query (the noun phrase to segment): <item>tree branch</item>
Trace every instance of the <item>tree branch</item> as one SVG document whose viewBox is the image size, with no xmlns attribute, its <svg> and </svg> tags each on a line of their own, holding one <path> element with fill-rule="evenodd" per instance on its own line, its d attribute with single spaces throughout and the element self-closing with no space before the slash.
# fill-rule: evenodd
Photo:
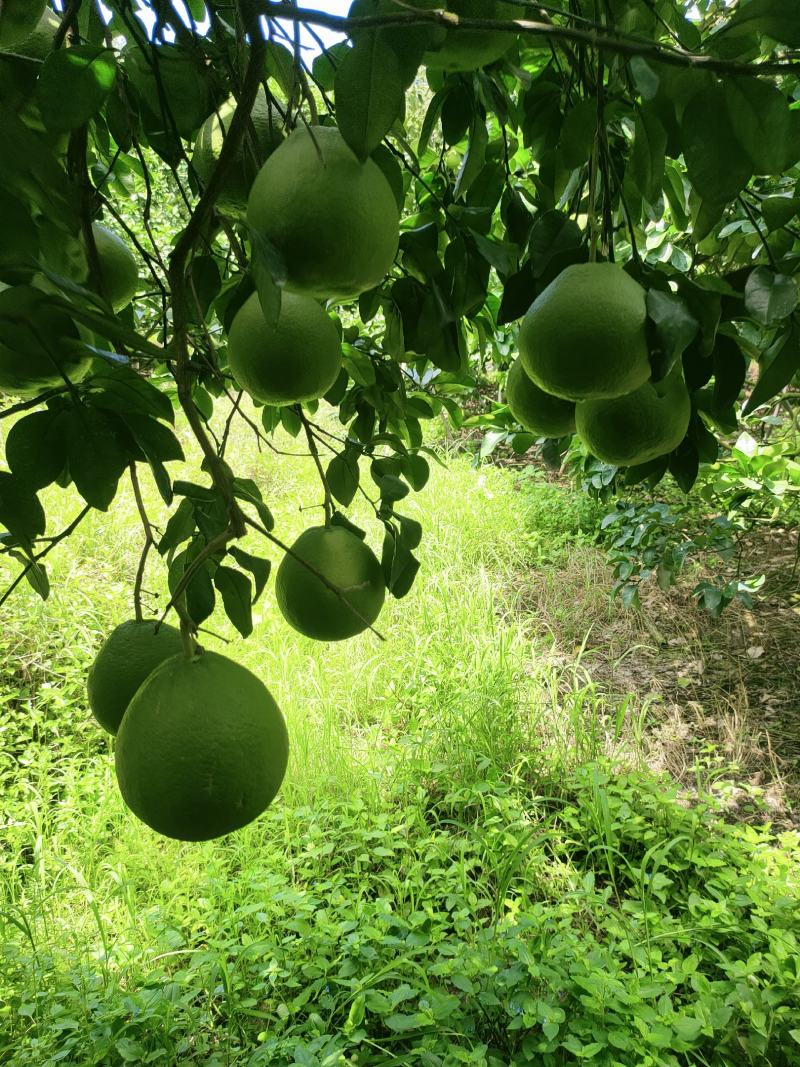
<svg viewBox="0 0 800 1067">
<path fill-rule="evenodd" d="M 431 25 L 454 29 L 497 32 L 579 43 L 628 56 L 641 56 L 674 66 L 699 68 L 722 74 L 752 76 L 794 74 L 800 73 L 800 62 L 768 62 L 757 64 L 745 64 L 663 47 L 655 42 L 651 44 L 641 39 L 632 40 L 608 30 L 585 29 L 526 19 L 507 20 L 461 17 L 443 10 L 422 10 L 412 13 L 394 13 L 348 18 L 313 9 L 298 9 L 289 4 L 260 1 L 260 12 L 270 18 L 304 22 L 350 35 L 355 31 L 386 26 L 406 27 Z"/>
</svg>

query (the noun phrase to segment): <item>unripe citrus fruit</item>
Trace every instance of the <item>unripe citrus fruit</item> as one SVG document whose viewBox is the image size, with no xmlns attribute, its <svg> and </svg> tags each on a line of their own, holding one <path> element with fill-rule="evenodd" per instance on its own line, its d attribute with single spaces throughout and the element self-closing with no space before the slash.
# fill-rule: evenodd
<svg viewBox="0 0 800 1067">
<path fill-rule="evenodd" d="M 210 79 L 211 71 L 201 61 L 174 44 L 162 44 L 148 49 L 148 57 L 138 48 L 130 48 L 125 55 L 125 69 L 132 84 L 137 91 L 146 109 L 146 127 L 148 132 L 172 132 L 170 113 L 179 137 L 186 139 L 199 129 L 211 110 L 212 106 Z M 159 81 L 163 90 L 163 109 Z M 158 78 L 153 65 L 157 64 Z"/>
<path fill-rule="evenodd" d="M 440 47 L 425 54 L 423 61 L 428 68 L 450 71 L 472 71 L 494 62 L 507 52 L 514 40 L 514 34 L 487 30 L 464 30 L 455 28 L 447 30 Z M 499 0 L 448 0 L 443 6 L 450 12 L 462 18 L 472 18 L 507 21 L 524 16 L 525 12 Z"/>
<path fill-rule="evenodd" d="M 609 398 L 629 394 L 649 379 L 651 373 L 646 333 L 646 298 L 644 289 L 618 267 L 609 263 L 570 265 L 536 298 L 523 320 L 519 337 L 520 358 L 527 373 L 546 392 L 566 399 Z"/>
<path fill-rule="evenodd" d="M 686 386 L 678 373 L 672 372 L 666 379 L 655 383 L 649 382 L 626 396 L 612 399 L 581 401 L 576 406 L 577 431 L 586 446 L 599 460 L 618 466 L 636 466 L 667 454 L 675 449 L 682 441 L 688 428 L 691 414 L 691 402 Z"/>
<path fill-rule="evenodd" d="M 508 372 L 505 391 L 507 402 L 513 415 L 524 428 L 538 435 L 553 438 L 562 437 L 575 432 L 575 403 L 550 395 L 538 387 L 529 377 L 523 367 L 521 360 L 516 359 Z"/>
<path fill-rule="evenodd" d="M 257 176 L 249 197 L 247 219 L 252 228 L 266 236 L 280 251 L 287 266 L 287 289 L 317 298 L 351 298 L 377 285 L 390 269 L 398 246 L 399 209 L 388 181 L 373 160 L 359 161 L 335 127 L 298 128 L 269 158 Z"/>
<path fill-rule="evenodd" d="M 141 684 L 165 660 L 182 652 L 183 644 L 180 631 L 164 623 L 156 630 L 156 620 L 130 620 L 116 627 L 102 645 L 89 671 L 87 686 L 89 704 L 93 714 L 101 726 L 111 734 L 116 734 L 129 703 Z"/>
<path fill-rule="evenodd" d="M 103 287 L 103 294 L 116 311 L 120 311 L 129 304 L 137 289 L 139 278 L 137 262 L 125 242 L 115 233 L 98 223 L 93 223 L 92 228 L 98 256 Z"/>
<path fill-rule="evenodd" d="M 32 31 L 21 41 L 13 45 L 13 54 L 35 59 L 44 60 L 52 49 L 53 39 L 60 25 L 60 18 L 51 8 L 46 7 L 40 19 Z"/>
<path fill-rule="evenodd" d="M 4 0 L 0 7 L 0 49 L 5 49 L 21 43 L 33 33 L 43 14 L 46 4 L 46 0 Z"/>
<path fill-rule="evenodd" d="M 341 347 L 337 328 L 322 306 L 310 297 L 283 292 L 278 323 L 273 327 L 265 320 L 257 293 L 253 293 L 236 314 L 229 334 L 228 357 L 230 367 L 238 383 L 255 399 L 271 405 L 284 405 L 312 400 L 323 396 L 337 380 L 342 364 Z"/>
<path fill-rule="evenodd" d="M 91 362 L 82 345 L 79 331 L 69 316 L 60 309 L 51 305 L 47 294 L 31 286 L 11 286 L 0 291 L 0 392 L 20 396 L 32 396 L 49 389 L 65 385 L 65 376 L 77 383 L 86 375 Z"/>
<path fill-rule="evenodd" d="M 246 132 L 244 140 L 235 154 L 216 205 L 222 213 L 238 217 L 246 215 L 248 194 L 260 167 L 265 160 L 283 140 L 283 129 L 281 117 L 269 107 L 264 90 L 260 87 L 251 115 L 252 129 Z M 199 131 L 192 156 L 192 164 L 202 185 L 207 184 L 215 168 L 236 108 L 236 100 L 230 99 L 206 119 Z"/>
<path fill-rule="evenodd" d="M 292 553 L 337 587 L 341 597 L 329 589 L 316 574 L 288 553 L 279 566 L 276 577 L 276 597 L 279 608 L 287 622 L 305 636 L 324 641 L 336 641 L 353 637 L 368 628 L 379 616 L 385 597 L 385 585 L 382 570 L 376 557 L 362 540 L 344 527 L 331 525 L 310 528 L 301 535 L 292 547 Z"/>
<path fill-rule="evenodd" d="M 282 714 L 266 686 L 246 668 L 217 653 L 205 651 L 190 660 L 182 654 L 168 659 L 147 678 L 131 701 L 120 726 L 115 751 L 116 774 L 123 799 L 136 816 L 160 834 L 185 841 L 204 841 L 227 834 L 248 824 L 265 810 L 279 790 L 288 762 L 288 737 Z"/>
</svg>

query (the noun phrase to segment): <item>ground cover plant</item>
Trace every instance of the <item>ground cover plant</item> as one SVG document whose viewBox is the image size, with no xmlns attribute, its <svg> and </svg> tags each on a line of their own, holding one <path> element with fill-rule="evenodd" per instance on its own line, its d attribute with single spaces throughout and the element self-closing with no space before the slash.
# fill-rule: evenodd
<svg viewBox="0 0 800 1067">
<path fill-rule="evenodd" d="M 609 593 L 637 612 L 658 648 L 667 646 L 641 595 L 651 577 L 666 594 L 695 567 L 694 595 L 712 617 L 753 606 L 766 579 L 701 570 L 765 525 L 796 535 L 797 185 L 800 175 L 800 24 L 789 0 L 573 0 L 568 3 L 360 0 L 335 14 L 270 0 L 0 1 L 0 564 L 4 625 L 4 967 L 2 992 L 8 1062 L 572 1063 L 795 1062 L 800 1044 L 795 957 L 796 840 L 764 826 L 733 827 L 710 782 L 651 777 L 650 697 L 582 674 L 590 633 L 583 606 Z M 581 559 L 600 560 L 603 541 L 612 555 L 601 585 L 568 604 L 563 595 Z M 270 900 L 233 928 L 239 875 L 264 880 Z M 559 611 L 536 621 L 525 583 L 555 584 L 565 582 Z M 504 442 L 526 461 L 529 476 L 474 470 Z M 174 937 L 137 925 L 158 883 Z M 584 482 L 591 498 L 576 505 L 566 484 L 530 474 L 537 459 Z M 450 444 L 473 427 L 485 433 L 471 465 Z M 575 644 L 566 660 L 545 649 L 569 632 Z"/>
</svg>

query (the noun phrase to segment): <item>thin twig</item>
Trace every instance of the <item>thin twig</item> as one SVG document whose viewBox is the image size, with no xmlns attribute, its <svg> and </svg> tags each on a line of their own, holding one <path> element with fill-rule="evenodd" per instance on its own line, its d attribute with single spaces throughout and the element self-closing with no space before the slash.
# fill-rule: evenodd
<svg viewBox="0 0 800 1067">
<path fill-rule="evenodd" d="M 71 535 L 90 510 L 91 506 L 87 504 L 70 524 L 60 533 L 50 538 L 47 547 L 40 552 L 32 556 L 30 560 L 0 599 L 0 607 L 6 602 L 15 589 L 38 562 L 50 553 L 58 544 Z"/>
<path fill-rule="evenodd" d="M 142 586 L 148 554 L 155 541 L 151 524 L 146 512 L 137 473 L 135 462 L 131 462 L 129 470 L 134 496 L 144 532 L 144 542 L 138 565 L 133 592 L 135 619 L 140 622 L 144 618 L 141 600 Z"/>
<path fill-rule="evenodd" d="M 319 453 L 310 422 L 298 404 L 298 414 L 303 424 L 312 457 L 317 468 L 324 492 L 324 500 L 325 526 L 330 524 L 333 512 L 333 499 L 328 481 L 320 459 Z"/>
</svg>

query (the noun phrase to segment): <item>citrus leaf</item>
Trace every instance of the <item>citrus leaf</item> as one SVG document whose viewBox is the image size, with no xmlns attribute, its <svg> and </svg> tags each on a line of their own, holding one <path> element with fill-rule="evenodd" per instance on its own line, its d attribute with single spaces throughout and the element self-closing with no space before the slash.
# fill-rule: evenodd
<svg viewBox="0 0 800 1067">
<path fill-rule="evenodd" d="M 253 627 L 251 605 L 251 594 L 252 588 L 250 580 L 246 575 L 232 568 L 221 565 L 217 569 L 214 576 L 214 584 L 221 595 L 226 614 L 230 620 L 243 637 L 247 637 L 252 633 Z"/>
<path fill-rule="evenodd" d="M 800 368 L 800 329 L 793 320 L 789 331 L 773 347 L 776 351 L 770 363 L 762 370 L 757 383 L 743 410 L 745 416 L 774 397 L 789 383 Z"/>
<path fill-rule="evenodd" d="M 598 107 L 595 99 L 586 99 L 581 101 L 567 114 L 561 129 L 560 146 L 564 163 L 570 170 L 581 166 L 587 162 L 598 127 Z"/>
<path fill-rule="evenodd" d="M 694 339 L 699 330 L 699 324 L 689 311 L 681 297 L 669 292 L 652 289 L 647 293 L 647 308 L 648 318 L 654 324 L 657 344 L 651 352 L 651 358 L 654 369 L 654 378 L 659 379 L 664 377 Z"/>
<path fill-rule="evenodd" d="M 115 497 L 119 480 L 128 463 L 129 459 L 114 433 L 108 420 L 102 413 L 86 408 L 69 413 L 65 428 L 70 474 L 80 494 L 87 503 L 101 511 L 106 511 Z"/>
<path fill-rule="evenodd" d="M 377 32 L 369 32 L 360 37 L 354 48 L 346 54 L 336 73 L 334 84 L 339 129 L 349 146 L 360 159 L 365 160 L 375 150 L 402 112 L 404 103 L 404 86 L 400 63 L 396 53 Z"/>
<path fill-rule="evenodd" d="M 272 566 L 271 561 L 253 555 L 233 545 L 228 552 L 244 570 L 249 570 L 253 576 L 254 588 L 252 603 L 256 603 L 260 597 L 268 581 Z"/>
<path fill-rule="evenodd" d="M 27 415 L 11 427 L 6 440 L 6 460 L 12 472 L 19 482 L 34 491 L 53 483 L 65 467 L 65 456 L 63 434 L 64 424 L 63 411 L 46 410 Z"/>
<path fill-rule="evenodd" d="M 755 33 L 766 35 L 793 47 L 800 47 L 800 21 L 798 21 L 796 0 L 751 0 L 745 5 L 739 6 L 730 21 L 717 36 L 744 36 Z"/>
<path fill-rule="evenodd" d="M 788 101 L 773 84 L 753 78 L 731 79 L 726 86 L 726 97 L 729 119 L 737 139 L 751 162 L 754 172 L 759 175 L 779 175 L 800 158 L 800 139 L 796 136 Z"/>
<path fill-rule="evenodd" d="M 738 143 L 728 116 L 725 91 L 719 87 L 696 94 L 689 102 L 684 112 L 681 128 L 682 145 L 690 181 L 702 199 L 714 205 L 723 205 L 736 197 L 751 176 L 752 166 Z"/>
<path fill-rule="evenodd" d="M 326 479 L 329 488 L 335 499 L 346 508 L 351 504 L 358 490 L 359 478 L 358 452 L 347 450 L 343 453 L 334 457 L 327 468 Z"/>
<path fill-rule="evenodd" d="M 787 318 L 797 306 L 798 300 L 797 284 L 793 278 L 787 275 L 777 274 L 765 267 L 758 267 L 749 275 L 745 288 L 745 306 L 752 319 L 764 326 L 772 326 Z"/>
<path fill-rule="evenodd" d="M 779 229 L 791 221 L 800 211 L 800 197 L 772 196 L 764 199 L 761 204 L 763 218 L 770 232 Z"/>
<path fill-rule="evenodd" d="M 10 473 L 0 471 L 0 524 L 16 539 L 22 542 L 29 542 L 42 535 L 45 529 L 45 514 L 37 496 Z"/>
<path fill-rule="evenodd" d="M 117 72 L 113 51 L 86 45 L 79 45 L 50 52 L 44 64 L 37 83 L 36 98 L 45 123 L 49 129 L 66 132 L 83 125 L 99 111 L 115 83 Z"/>
<path fill-rule="evenodd" d="M 630 162 L 630 174 L 642 196 L 648 203 L 654 204 L 660 196 L 664 179 L 665 155 L 667 144 L 667 133 L 652 105 L 644 104 L 637 110 L 635 122 L 634 139 Z"/>
</svg>

